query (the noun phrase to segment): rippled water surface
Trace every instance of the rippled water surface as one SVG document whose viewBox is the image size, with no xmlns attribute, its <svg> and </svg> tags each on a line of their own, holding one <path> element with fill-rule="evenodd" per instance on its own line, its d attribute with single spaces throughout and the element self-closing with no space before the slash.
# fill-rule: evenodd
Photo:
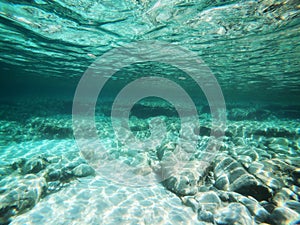
<svg viewBox="0 0 300 225">
<path fill-rule="evenodd" d="M 232 97 L 237 90 L 242 95 L 250 96 L 254 99 L 261 98 L 273 100 L 275 96 L 284 100 L 288 96 L 292 96 L 296 100 L 299 94 L 299 60 L 300 56 L 299 43 L 299 2 L 295 0 L 285 1 L 187 1 L 173 1 L 169 0 L 151 1 L 124 0 L 120 1 L 1 1 L 1 53 L 2 73 L 7 74 L 13 73 L 34 74 L 45 79 L 58 78 L 69 80 L 78 78 L 95 59 L 112 48 L 137 40 L 162 40 L 182 46 L 197 53 L 213 71 L 228 98 Z"/>
</svg>

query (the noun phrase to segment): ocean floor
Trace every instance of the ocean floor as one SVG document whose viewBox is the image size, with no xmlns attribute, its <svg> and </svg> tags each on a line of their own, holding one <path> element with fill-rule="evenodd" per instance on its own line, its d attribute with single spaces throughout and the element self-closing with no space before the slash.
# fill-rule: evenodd
<svg viewBox="0 0 300 225">
<path fill-rule="evenodd" d="M 203 149 L 210 139 L 210 114 L 206 107 L 199 108 L 200 130 L 199 136 L 190 131 L 182 131 L 183 135 L 180 141 L 184 154 L 178 154 L 180 121 L 168 106 L 161 106 L 157 111 L 157 105 L 153 105 L 152 113 L 147 116 L 142 112 L 151 109 L 151 105 L 139 105 L 138 110 L 131 116 L 129 130 L 125 128 L 122 141 L 116 141 L 108 112 L 104 110 L 97 113 L 95 118 L 98 135 L 103 144 L 105 158 L 100 158 L 99 165 L 91 160 L 86 152 L 81 152 L 73 136 L 72 119 L 69 102 L 47 101 L 47 105 L 39 101 L 23 102 L 4 102 L 0 106 L 0 224 L 244 224 L 300 224 L 300 130 L 299 107 L 266 105 L 255 106 L 231 104 L 227 106 L 227 125 L 224 139 L 213 140 L 220 143 L 220 148 L 209 161 L 203 162 Z M 142 146 L 128 146 L 132 141 L 131 131 L 138 140 L 146 140 L 150 135 L 149 126 L 152 116 L 157 116 L 166 123 L 166 134 L 155 134 L 153 139 Z M 196 140 L 198 148 L 191 150 L 189 144 Z M 91 143 L 86 140 L 90 150 L 100 150 Z M 184 128 L 194 127 L 187 118 Z M 120 118 L 120 127 L 124 122 Z"/>
</svg>

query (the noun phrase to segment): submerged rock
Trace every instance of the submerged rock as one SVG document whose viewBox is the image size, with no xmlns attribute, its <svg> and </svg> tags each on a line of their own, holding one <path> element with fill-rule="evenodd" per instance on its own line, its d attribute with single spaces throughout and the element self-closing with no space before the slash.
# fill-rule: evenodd
<svg viewBox="0 0 300 225">
<path fill-rule="evenodd" d="M 18 158 L 18 159 L 14 161 L 11 165 L 12 169 L 16 170 L 22 168 L 26 162 L 26 159 L 24 158 Z"/>
<path fill-rule="evenodd" d="M 91 176 L 95 175 L 95 170 L 90 166 L 86 164 L 82 164 L 78 166 L 73 169 L 72 172 L 76 177 L 82 177 Z"/>
<path fill-rule="evenodd" d="M 40 199 L 44 194 L 47 188 L 47 184 L 45 179 L 32 174 L 21 177 L 8 177 L 0 182 L 0 186 L 6 187 L 4 191 L 0 193 L 0 203 L 1 201 L 0 210 L 0 219 L 8 221 L 10 217 L 21 213 L 32 208 Z"/>
<path fill-rule="evenodd" d="M 278 159 L 270 159 L 268 160 L 258 161 L 251 164 L 248 170 L 251 174 L 255 175 L 255 177 L 259 178 L 265 185 L 269 187 L 275 191 L 279 190 L 286 185 L 288 185 L 288 183 L 286 179 L 288 174 L 290 174 L 294 169 L 294 167 L 289 165 L 286 163 Z"/>
<path fill-rule="evenodd" d="M 280 191 L 276 192 L 276 193 L 272 199 L 272 202 L 279 206 L 280 205 L 282 205 L 282 203 L 286 202 L 292 199 L 297 200 L 298 198 L 297 194 L 295 193 L 291 190 L 287 188 L 282 188 Z"/>
<path fill-rule="evenodd" d="M 253 225 L 254 223 L 250 214 L 246 207 L 239 203 L 231 203 L 226 207 L 218 209 L 215 215 L 215 220 L 217 224 L 237 225 Z"/>
<path fill-rule="evenodd" d="M 35 157 L 37 158 L 33 158 L 27 161 L 22 168 L 23 175 L 24 174 L 28 174 L 33 173 L 35 174 L 46 168 L 46 167 L 49 163 L 46 158 L 42 157 Z"/>
<path fill-rule="evenodd" d="M 188 196 L 182 197 L 182 200 L 185 205 L 190 207 L 192 208 L 194 212 L 204 211 L 208 211 L 213 212 L 220 207 L 221 207 L 222 204 L 221 200 L 216 192 L 212 191 L 208 191 L 206 192 L 199 192 L 194 196 Z"/>
<path fill-rule="evenodd" d="M 9 166 L 4 166 L 0 167 L 0 181 L 6 177 L 7 176 L 11 174 L 14 170 Z"/>
<path fill-rule="evenodd" d="M 300 168 L 296 168 L 298 169 L 293 170 L 291 174 L 295 185 L 300 186 Z"/>
<path fill-rule="evenodd" d="M 293 210 L 286 207 L 278 207 L 276 208 L 275 208 L 270 217 L 270 220 L 273 224 L 278 225 L 292 224 L 296 224 L 295 222 L 300 219 L 299 214 Z"/>
<path fill-rule="evenodd" d="M 46 180 L 49 181 L 56 181 L 60 179 L 61 175 L 61 171 L 59 170 L 50 170 L 46 175 Z"/>
<path fill-rule="evenodd" d="M 286 202 L 285 201 L 284 206 L 291 209 L 299 214 L 300 214 L 300 202 L 293 200 L 291 200 Z"/>
<path fill-rule="evenodd" d="M 251 196 L 258 200 L 268 200 L 271 196 L 270 190 L 253 176 L 246 171 L 241 164 L 231 157 L 226 155 L 221 155 L 216 158 L 215 163 L 214 171 L 215 177 L 215 181 L 216 179 L 215 185 L 218 189 L 228 191 L 233 191 L 242 194 L 246 196 Z"/>
<path fill-rule="evenodd" d="M 207 191 L 209 192 L 199 193 L 195 196 L 195 199 L 198 203 L 200 208 L 203 210 L 214 212 L 215 210 L 221 206 L 221 201 L 218 195 L 213 191 Z"/>
<path fill-rule="evenodd" d="M 202 221 L 210 223 L 214 223 L 214 214 L 212 212 L 204 210 L 200 210 L 199 208 L 198 214 L 198 218 L 201 222 Z"/>
<path fill-rule="evenodd" d="M 237 202 L 243 204 L 248 210 L 254 218 L 257 223 L 267 222 L 269 218 L 270 214 L 269 213 L 264 207 L 260 205 L 258 201 L 251 197 L 246 197 L 237 193 L 232 192 L 230 193 L 229 193 L 231 201 Z"/>
<path fill-rule="evenodd" d="M 194 195 L 197 193 L 197 184 L 199 177 L 197 177 L 194 173 L 187 171 L 177 175 L 173 175 L 165 180 L 163 181 L 163 185 L 169 190 L 173 192 L 179 196 Z"/>
<path fill-rule="evenodd" d="M 162 182 L 162 183 L 166 188 L 174 193 L 179 196 L 195 195 L 198 191 L 198 188 L 205 178 L 207 174 L 208 164 L 199 160 L 189 161 L 182 161 L 182 162 L 174 160 L 167 160 L 160 163 L 158 168 L 153 169 L 157 175 Z"/>
<path fill-rule="evenodd" d="M 41 154 L 30 159 L 21 158 L 7 165 L 7 169 L 12 172 L 15 177 L 10 176 L 6 173 L 3 175 L 0 167 L 0 186 L 4 188 L 0 188 L 0 220 L 0 224 L 9 222 L 11 216 L 21 213 L 33 207 L 38 202 L 41 197 L 59 190 L 67 185 L 71 182 L 79 177 L 83 177 L 95 175 L 95 170 L 84 162 L 86 161 L 76 154 L 69 157 L 69 154 L 60 157 L 54 156 L 56 157 L 51 156 L 47 157 Z"/>
<path fill-rule="evenodd" d="M 175 150 L 176 146 L 176 143 L 168 141 L 169 142 L 166 142 L 162 144 L 158 147 L 156 149 L 156 155 L 159 161 L 160 159 L 160 162 L 164 158 L 168 157 L 168 155 L 173 154 L 171 153 Z"/>
</svg>

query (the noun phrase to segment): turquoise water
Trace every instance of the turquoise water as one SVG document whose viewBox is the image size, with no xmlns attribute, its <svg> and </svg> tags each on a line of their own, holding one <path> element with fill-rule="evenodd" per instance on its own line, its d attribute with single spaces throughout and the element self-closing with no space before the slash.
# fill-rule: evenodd
<svg viewBox="0 0 300 225">
<path fill-rule="evenodd" d="M 0 224 L 261 224 L 298 224 L 300 220 L 300 107 L 299 103 L 300 93 L 300 5 L 298 1 L 197 1 L 152 0 L 94 1 L 0 1 L 0 72 Z"/>
</svg>

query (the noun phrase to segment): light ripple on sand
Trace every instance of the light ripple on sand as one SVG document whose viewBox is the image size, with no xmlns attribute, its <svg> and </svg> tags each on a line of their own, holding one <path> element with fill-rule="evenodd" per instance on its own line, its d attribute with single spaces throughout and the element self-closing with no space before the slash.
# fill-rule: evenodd
<svg viewBox="0 0 300 225">
<path fill-rule="evenodd" d="M 179 198 L 174 194 L 167 191 L 163 186 L 159 184 L 144 188 L 139 188 L 127 187 L 114 184 L 98 176 L 94 178 L 86 178 L 74 183 L 61 191 L 48 196 L 37 204 L 32 210 L 15 218 L 11 224 L 180 224 L 200 224 L 191 208 L 183 206 Z"/>
</svg>

